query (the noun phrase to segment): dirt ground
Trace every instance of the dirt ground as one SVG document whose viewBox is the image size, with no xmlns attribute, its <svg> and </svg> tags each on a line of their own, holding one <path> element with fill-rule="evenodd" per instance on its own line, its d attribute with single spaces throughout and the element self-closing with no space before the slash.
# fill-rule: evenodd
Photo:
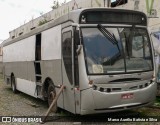
<svg viewBox="0 0 160 125">
<path fill-rule="evenodd" d="M 11 85 L 6 85 L 3 81 L 2 75 L 0 75 L 0 116 L 44 116 L 48 108 L 47 104 L 48 103 L 38 99 L 36 99 L 23 93 L 13 94 L 12 90 L 10 86 Z M 112 124 L 110 125 L 117 124 L 128 125 L 132 124 L 133 125 L 137 124 L 139 125 L 143 124 L 148 125 L 152 124 L 156 125 L 160 124 L 160 122 L 127 122 L 123 123 L 111 122 L 107 123 L 104 119 L 108 118 L 110 116 L 121 115 L 137 117 L 147 116 L 151 117 L 152 116 L 156 116 L 160 118 L 160 105 L 159 107 L 160 98 L 157 98 L 156 102 L 155 100 L 155 105 L 154 107 L 142 108 L 139 109 L 126 111 L 114 113 L 105 114 L 88 116 L 78 116 L 72 115 L 65 111 L 61 110 L 58 114 L 59 115 L 64 116 L 70 116 L 63 118 L 66 120 L 57 120 L 57 119 L 54 121 L 45 123 L 44 125 L 79 125 L 83 124 L 87 125 L 88 124 L 93 125 L 91 124 L 97 125 L 95 124 L 99 125 Z M 41 123 L 2 123 L 1 121 L 0 125 L 26 125 L 37 125 Z M 58 115 L 56 114 L 52 113 L 51 116 L 56 115 Z M 86 122 L 79 122 L 78 120 L 83 121 L 83 120 Z M 69 122 L 67 121 L 69 117 Z M 91 121 L 96 121 L 94 122 L 89 122 Z M 155 107 L 156 105 L 156 109 Z"/>
</svg>

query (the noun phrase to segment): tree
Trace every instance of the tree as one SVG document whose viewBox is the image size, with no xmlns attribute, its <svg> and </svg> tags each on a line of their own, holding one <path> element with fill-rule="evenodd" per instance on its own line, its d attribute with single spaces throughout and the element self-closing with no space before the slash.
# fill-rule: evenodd
<svg viewBox="0 0 160 125">
<path fill-rule="evenodd" d="M 53 4 L 52 9 L 57 9 L 60 5 L 58 1 L 54 0 Z"/>
<path fill-rule="evenodd" d="M 64 0 L 64 2 L 60 4 L 57 0 L 54 0 L 53 4 L 52 9 L 56 9 L 60 6 L 66 3 L 66 0 Z"/>
</svg>

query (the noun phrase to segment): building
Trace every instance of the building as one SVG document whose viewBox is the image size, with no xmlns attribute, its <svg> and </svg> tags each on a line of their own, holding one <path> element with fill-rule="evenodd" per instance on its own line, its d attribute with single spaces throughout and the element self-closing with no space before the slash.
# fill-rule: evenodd
<svg viewBox="0 0 160 125">
<path fill-rule="evenodd" d="M 160 32 L 160 17 L 159 19 L 160 15 L 160 1 L 158 0 L 117 0 L 113 2 L 111 2 L 110 7 L 125 9 L 128 9 L 140 11 L 144 12 L 148 17 L 149 21 L 148 24 L 151 32 Z"/>
<path fill-rule="evenodd" d="M 2 48 L 3 50 L 2 45 L 3 40 L 0 40 L 0 73 L 2 73 L 3 66 L 3 62 L 2 57 L 3 53 Z"/>
</svg>

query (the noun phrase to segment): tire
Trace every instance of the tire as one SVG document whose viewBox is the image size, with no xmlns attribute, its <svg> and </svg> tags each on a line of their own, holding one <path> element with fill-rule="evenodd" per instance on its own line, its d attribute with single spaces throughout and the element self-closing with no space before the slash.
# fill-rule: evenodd
<svg viewBox="0 0 160 125">
<path fill-rule="evenodd" d="M 55 99 L 56 95 L 55 87 L 54 87 L 53 83 L 50 83 L 48 89 L 47 96 L 48 94 L 48 105 L 50 106 L 54 99 Z M 58 107 L 57 109 L 57 103 L 53 106 L 52 110 L 53 112 L 57 112 Z"/>
<path fill-rule="evenodd" d="M 16 88 L 16 84 L 15 77 L 13 76 L 11 76 L 11 86 L 13 93 L 17 94 L 16 93 L 18 92 Z"/>
</svg>

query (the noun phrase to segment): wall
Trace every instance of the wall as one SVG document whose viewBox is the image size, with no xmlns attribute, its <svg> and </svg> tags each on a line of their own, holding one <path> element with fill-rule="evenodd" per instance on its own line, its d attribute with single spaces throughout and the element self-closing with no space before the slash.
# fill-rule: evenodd
<svg viewBox="0 0 160 125">
<path fill-rule="evenodd" d="M 144 12 L 148 17 L 148 22 L 149 28 L 151 32 L 155 32 L 160 31 L 160 17 L 159 19 L 160 15 L 160 0 L 128 0 L 128 3 L 123 5 L 118 6 L 115 8 L 128 9 L 135 10 Z M 154 12 L 155 13 L 158 13 L 156 14 L 155 15 L 154 17 Z"/>
</svg>

